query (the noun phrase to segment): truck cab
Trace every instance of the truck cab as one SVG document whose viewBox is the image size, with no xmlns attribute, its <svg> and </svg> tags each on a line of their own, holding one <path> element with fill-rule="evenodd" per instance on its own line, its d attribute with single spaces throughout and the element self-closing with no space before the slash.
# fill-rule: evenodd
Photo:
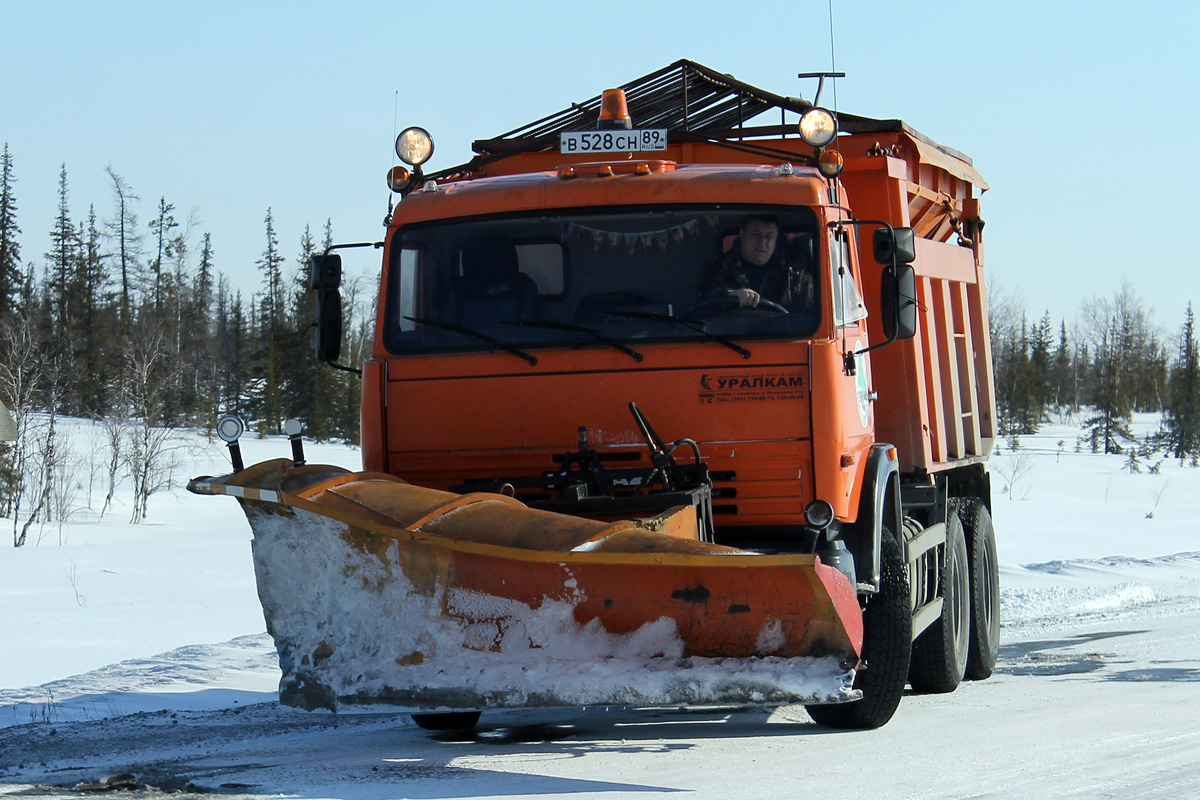
<svg viewBox="0 0 1200 800">
<path fill-rule="evenodd" d="M 713 476 L 713 513 L 719 538 L 803 524 L 803 507 L 820 495 L 842 519 L 853 518 L 859 464 L 873 441 L 869 355 L 855 356 L 869 341 L 852 230 L 835 226 L 848 212 L 830 203 L 826 183 L 812 167 L 686 164 L 658 160 L 578 164 L 556 170 L 454 183 L 411 194 L 396 211 L 387 247 L 376 351 L 367 369 L 387 368 L 378 406 L 363 418 L 383 422 L 372 467 L 436 488 L 538 476 L 587 429 L 588 443 L 608 462 L 629 466 L 650 460 L 626 407 L 634 401 L 666 438 L 695 441 Z M 702 280 L 710 265 L 738 246 L 741 223 L 753 215 L 777 221 L 776 260 L 804 273 L 814 292 L 789 308 L 767 303 L 748 309 Z M 821 474 L 813 460 L 847 465 Z M 848 375 L 847 356 L 863 365 Z"/>
</svg>

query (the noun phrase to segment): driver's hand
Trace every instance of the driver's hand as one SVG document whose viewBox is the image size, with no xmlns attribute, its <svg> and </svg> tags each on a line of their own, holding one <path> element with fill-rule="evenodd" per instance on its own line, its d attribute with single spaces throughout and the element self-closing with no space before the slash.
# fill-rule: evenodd
<svg viewBox="0 0 1200 800">
<path fill-rule="evenodd" d="M 746 288 L 741 288 L 734 290 L 730 290 L 730 294 L 738 298 L 740 308 L 748 308 L 757 306 L 760 299 L 760 295 L 752 289 Z"/>
</svg>

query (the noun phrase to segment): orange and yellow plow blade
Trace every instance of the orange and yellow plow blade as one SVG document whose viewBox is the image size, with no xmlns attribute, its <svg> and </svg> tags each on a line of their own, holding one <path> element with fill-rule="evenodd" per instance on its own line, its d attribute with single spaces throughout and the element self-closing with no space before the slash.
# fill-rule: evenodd
<svg viewBox="0 0 1200 800">
<path fill-rule="evenodd" d="M 197 478 L 188 487 L 194 492 L 237 496 L 251 524 L 256 575 L 267 626 L 280 652 L 282 703 L 311 709 L 386 704 L 416 711 L 535 706 L 846 702 L 860 696 L 851 687 L 862 643 L 862 620 L 854 586 L 839 572 L 810 555 L 765 555 L 697 541 L 685 507 L 649 520 L 608 523 L 530 509 L 514 499 L 494 494 L 457 495 L 411 485 L 393 477 L 276 460 L 221 478 Z"/>
</svg>

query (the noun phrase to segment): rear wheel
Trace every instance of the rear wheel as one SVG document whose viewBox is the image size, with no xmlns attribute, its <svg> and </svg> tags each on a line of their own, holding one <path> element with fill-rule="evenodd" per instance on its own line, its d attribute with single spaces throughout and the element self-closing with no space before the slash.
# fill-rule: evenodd
<svg viewBox="0 0 1200 800">
<path fill-rule="evenodd" d="M 971 605 L 968 552 L 962 523 L 952 503 L 946 519 L 946 538 L 941 576 L 943 603 L 941 617 L 922 633 L 913 644 L 909 678 L 914 690 L 931 693 L 946 693 L 954 691 L 963 679 L 967 665 L 970 636 Z"/>
<path fill-rule="evenodd" d="M 411 714 L 414 724 L 424 729 L 433 730 L 469 730 L 475 727 L 481 715 L 480 711 L 471 711 L 467 712 L 455 712 Z"/>
<path fill-rule="evenodd" d="M 807 706 L 808 713 L 818 724 L 841 729 L 871 729 L 881 727 L 893 717 L 903 695 L 908 673 L 911 649 L 911 606 L 908 575 L 899 544 L 891 532 L 884 527 L 882 538 L 880 591 L 868 599 L 864 611 L 864 637 L 862 661 L 853 686 L 863 692 L 862 699 L 850 703 Z"/>
<path fill-rule="evenodd" d="M 990 513 L 980 500 L 973 498 L 951 499 L 951 508 L 956 508 L 963 525 L 970 567 L 970 642 L 965 677 L 970 680 L 982 680 L 991 676 L 998 658 L 1001 620 L 997 549 L 994 529 Z"/>
</svg>

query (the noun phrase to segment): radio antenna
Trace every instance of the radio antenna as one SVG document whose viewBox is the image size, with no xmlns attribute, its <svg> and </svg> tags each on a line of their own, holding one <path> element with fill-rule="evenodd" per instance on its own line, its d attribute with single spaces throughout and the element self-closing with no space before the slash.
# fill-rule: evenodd
<svg viewBox="0 0 1200 800">
<path fill-rule="evenodd" d="M 836 77 L 839 77 L 836 68 L 836 62 L 834 32 L 833 5 L 833 0 L 828 0 L 829 31 L 830 39 L 831 77 L 833 96 L 833 110 L 836 115 L 838 109 L 836 85 Z"/>
<path fill-rule="evenodd" d="M 395 141 L 398 135 L 398 90 L 395 90 L 394 105 L 394 110 L 393 133 L 390 148 L 394 151 Z M 394 163 L 395 159 L 390 157 L 389 162 L 389 167 Z"/>
<path fill-rule="evenodd" d="M 395 152 L 395 144 L 398 134 L 398 108 L 399 92 L 395 89 L 394 106 L 393 135 L 390 144 L 393 155 Z M 393 196 L 394 192 L 389 192 L 387 212 L 384 219 L 384 227 L 386 228 L 390 225 L 392 214 L 394 209 Z M 395 163 L 394 154 L 389 160 L 388 167 L 390 176 L 390 169 Z"/>
</svg>

